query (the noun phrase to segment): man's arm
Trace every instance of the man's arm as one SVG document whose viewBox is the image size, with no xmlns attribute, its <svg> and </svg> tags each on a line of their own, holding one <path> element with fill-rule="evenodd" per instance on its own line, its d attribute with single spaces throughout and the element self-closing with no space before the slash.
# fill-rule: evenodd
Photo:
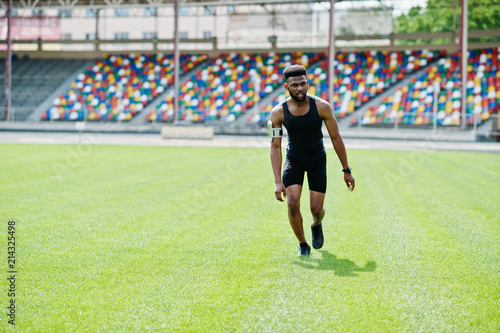
<svg viewBox="0 0 500 333">
<path fill-rule="evenodd" d="M 282 181 L 281 175 L 282 159 L 282 149 L 281 147 L 282 141 L 281 137 L 277 138 L 273 138 L 273 141 L 271 142 L 270 153 L 272 167 L 276 186 L 275 189 L 275 193 L 276 199 L 280 201 L 284 201 L 282 194 L 286 197 L 285 187 Z M 283 120 L 282 113 L 282 108 L 280 113 L 280 110 L 278 105 L 271 112 L 270 119 L 272 123 L 273 128 L 281 128 Z"/>
<path fill-rule="evenodd" d="M 321 118 L 323 119 L 326 126 L 336 153 L 342 165 L 343 170 L 349 167 L 345 146 L 339 131 L 337 122 L 333 114 L 333 110 L 330 104 L 323 100 L 322 103 L 318 103 L 318 111 Z M 344 180 L 347 186 L 349 191 L 353 191 L 355 186 L 355 182 L 353 176 L 349 173 L 344 173 Z"/>
</svg>

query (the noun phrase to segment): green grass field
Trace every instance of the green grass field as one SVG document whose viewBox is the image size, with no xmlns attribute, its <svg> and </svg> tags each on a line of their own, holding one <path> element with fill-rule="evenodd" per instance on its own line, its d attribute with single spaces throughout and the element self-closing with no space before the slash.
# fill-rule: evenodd
<svg viewBox="0 0 500 333">
<path fill-rule="evenodd" d="M 274 183 L 267 149 L 247 148 L 185 148 L 116 146 L 0 145 L 0 229 L 2 236 L 1 331 L 15 331 L 8 322 L 7 229 L 9 219 L 16 221 L 16 330 L 20 332 L 142 332 L 146 331 L 189 332 L 500 332 L 500 155 L 462 152 L 390 151 L 348 150 L 357 188 L 350 194 L 345 187 L 340 165 L 333 151 L 328 152 L 328 186 L 324 224 L 325 246 L 305 259 L 297 258 L 298 244 L 288 223 L 285 204 L 274 200 Z M 310 240 L 307 190 L 301 201 L 306 233 Z"/>
</svg>

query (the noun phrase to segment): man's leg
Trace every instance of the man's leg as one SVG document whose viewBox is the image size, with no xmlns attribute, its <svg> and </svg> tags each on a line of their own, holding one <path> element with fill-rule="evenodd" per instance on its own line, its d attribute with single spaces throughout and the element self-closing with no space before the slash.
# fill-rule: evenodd
<svg viewBox="0 0 500 333">
<path fill-rule="evenodd" d="M 301 195 L 302 187 L 301 185 L 291 185 L 286 188 L 287 199 L 288 209 L 288 215 L 291 226 L 300 244 L 301 243 L 306 243 L 303 227 L 303 220 L 302 216 L 300 212 L 300 199 Z"/>
<path fill-rule="evenodd" d="M 325 194 L 320 192 L 316 192 L 311 190 L 310 193 L 310 207 L 313 218 L 311 226 L 312 241 L 312 245 L 315 249 L 319 249 L 323 246 L 324 242 L 322 227 L 321 223 L 325 213 L 323 206 Z"/>
<path fill-rule="evenodd" d="M 310 191 L 310 208 L 313 218 L 312 226 L 316 226 L 320 224 L 325 214 L 325 211 L 323 205 L 324 205 L 325 193 L 318 192 L 314 191 Z"/>
<path fill-rule="evenodd" d="M 327 184 L 326 165 L 326 154 L 322 158 L 314 161 L 309 166 L 307 172 L 310 191 L 310 208 L 313 218 L 311 226 L 312 240 L 312 245 L 315 249 L 319 249 L 324 245 L 324 240 L 321 222 L 325 214 L 325 211 L 323 207 Z"/>
<path fill-rule="evenodd" d="M 301 162 L 287 156 L 283 173 L 283 182 L 286 187 L 286 193 L 288 209 L 288 215 L 290 224 L 299 242 L 299 256 L 309 256 L 311 247 L 308 245 L 304 235 L 302 216 L 300 210 L 300 201 L 303 181 L 304 179 L 304 170 Z"/>
</svg>

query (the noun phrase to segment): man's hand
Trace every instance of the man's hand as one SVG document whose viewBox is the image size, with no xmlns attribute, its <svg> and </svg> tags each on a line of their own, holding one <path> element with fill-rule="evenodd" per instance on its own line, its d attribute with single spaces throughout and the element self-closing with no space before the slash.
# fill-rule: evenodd
<svg viewBox="0 0 500 333">
<path fill-rule="evenodd" d="M 355 181 L 352 175 L 353 174 L 345 173 L 344 174 L 344 180 L 349 191 L 353 191 L 355 187 Z"/>
<path fill-rule="evenodd" d="M 282 196 L 282 192 L 283 194 L 283 195 L 286 199 L 286 190 L 284 184 L 281 182 L 277 182 L 276 184 L 275 193 L 276 199 L 282 202 L 284 202 L 284 198 Z"/>
</svg>

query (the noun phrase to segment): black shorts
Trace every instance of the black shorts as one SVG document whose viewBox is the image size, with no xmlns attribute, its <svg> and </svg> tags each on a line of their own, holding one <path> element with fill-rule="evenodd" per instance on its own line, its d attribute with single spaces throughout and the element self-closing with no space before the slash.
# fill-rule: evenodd
<svg viewBox="0 0 500 333">
<path fill-rule="evenodd" d="M 327 182 L 326 167 L 326 154 L 322 157 L 310 160 L 293 158 L 287 155 L 285 162 L 283 173 L 283 182 L 286 188 L 292 185 L 303 185 L 304 177 L 304 172 L 307 172 L 307 174 L 309 189 L 316 192 L 326 193 Z"/>
</svg>

